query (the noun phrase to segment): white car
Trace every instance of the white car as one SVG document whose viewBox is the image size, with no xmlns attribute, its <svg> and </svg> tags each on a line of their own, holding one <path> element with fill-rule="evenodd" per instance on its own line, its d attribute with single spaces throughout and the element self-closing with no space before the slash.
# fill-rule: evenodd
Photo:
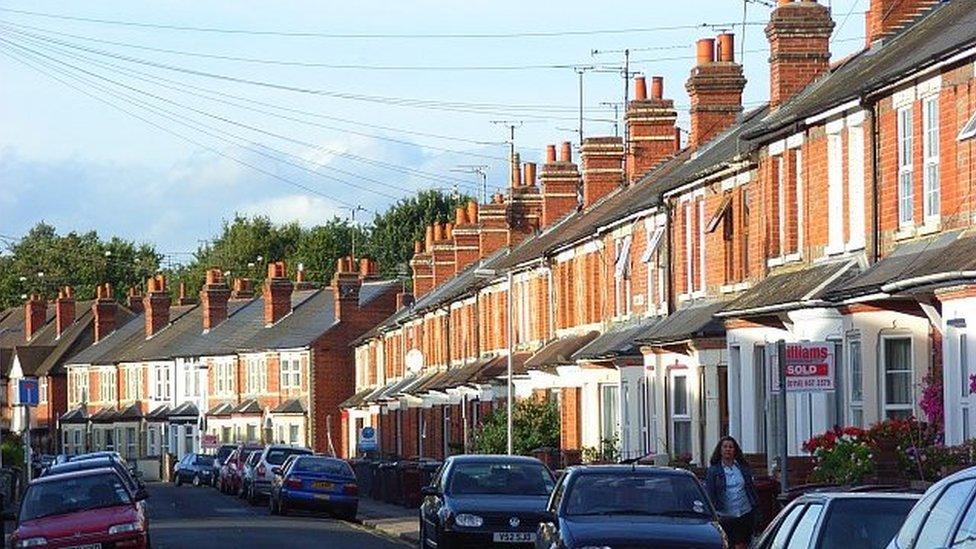
<svg viewBox="0 0 976 549">
<path fill-rule="evenodd" d="M 246 498 L 250 504 L 255 505 L 259 503 L 259 498 L 269 497 L 274 476 L 273 469 L 283 464 L 290 455 L 310 455 L 314 452 L 307 448 L 293 445 L 273 444 L 265 447 L 254 465 L 250 470 L 250 476 L 247 488 Z"/>
</svg>

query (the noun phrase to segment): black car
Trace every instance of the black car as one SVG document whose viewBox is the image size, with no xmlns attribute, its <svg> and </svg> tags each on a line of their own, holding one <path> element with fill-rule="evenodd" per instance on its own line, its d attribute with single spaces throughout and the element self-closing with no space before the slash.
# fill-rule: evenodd
<svg viewBox="0 0 976 549">
<path fill-rule="evenodd" d="M 199 486 L 213 483 L 213 467 L 215 459 L 213 455 L 189 453 L 184 455 L 174 466 L 173 477 L 174 482 L 178 486 L 185 482 L 190 482 L 195 486 Z"/>
<path fill-rule="evenodd" d="M 420 532 L 421 546 L 442 549 L 458 547 L 477 547 L 500 543 L 515 547 L 519 545 L 530 546 L 535 540 L 537 524 L 544 518 L 545 507 L 555 483 L 553 475 L 545 465 L 537 459 L 518 456 L 474 455 L 461 455 L 448 458 L 429 486 L 423 488 L 423 501 L 420 508 Z"/>
<path fill-rule="evenodd" d="M 554 547 L 576 549 L 587 547 L 651 547 L 721 549 L 727 545 L 715 512 L 699 481 L 689 471 L 663 467 L 624 465 L 572 467 L 562 475 L 548 503 L 547 517 L 538 527 L 536 548 Z"/>
</svg>

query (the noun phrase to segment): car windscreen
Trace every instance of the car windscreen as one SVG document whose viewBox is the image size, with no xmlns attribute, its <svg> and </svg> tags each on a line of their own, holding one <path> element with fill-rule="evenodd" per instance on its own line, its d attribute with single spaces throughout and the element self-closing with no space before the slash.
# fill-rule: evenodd
<svg viewBox="0 0 976 549">
<path fill-rule="evenodd" d="M 206 466 L 212 466 L 214 463 L 214 456 L 202 454 L 197 454 L 194 461 L 195 465 Z"/>
<path fill-rule="evenodd" d="M 463 462 L 452 465 L 447 493 L 453 495 L 512 495 L 543 496 L 548 495 L 554 486 L 554 482 L 550 473 L 543 465 L 534 463 L 490 462 Z"/>
<path fill-rule="evenodd" d="M 286 448 L 275 448 L 268 451 L 266 459 L 266 463 L 273 465 L 281 465 L 289 455 L 311 454 L 311 451 L 302 449 Z"/>
<path fill-rule="evenodd" d="M 219 448 L 216 454 L 216 461 L 219 463 L 223 463 L 226 458 L 234 451 L 234 447 L 224 446 Z"/>
<path fill-rule="evenodd" d="M 665 474 L 654 475 L 626 472 L 611 472 L 607 473 L 587 473 L 577 476 L 567 488 L 565 496 L 565 515 L 633 515 L 705 517 L 709 518 L 713 516 L 705 495 L 696 479 L 685 475 Z"/>
<path fill-rule="evenodd" d="M 917 500 L 905 498 L 859 498 L 855 499 L 840 499 L 833 502 L 824 523 L 819 546 L 823 549 L 884 549 L 896 534 Z"/>
<path fill-rule="evenodd" d="M 24 497 L 19 517 L 22 522 L 48 516 L 66 514 L 91 509 L 118 506 L 132 503 L 130 493 L 117 474 L 113 473 L 87 475 L 61 479 L 56 479 L 31 485 Z"/>
<path fill-rule="evenodd" d="M 312 457 L 297 458 L 290 472 L 296 473 L 325 474 L 339 476 L 350 477 L 354 476 L 352 469 L 346 462 L 337 459 Z"/>
</svg>

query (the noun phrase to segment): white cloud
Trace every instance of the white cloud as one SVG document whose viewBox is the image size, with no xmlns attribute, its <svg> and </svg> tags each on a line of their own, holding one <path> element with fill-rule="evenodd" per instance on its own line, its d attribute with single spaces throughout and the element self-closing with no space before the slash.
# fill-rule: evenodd
<svg viewBox="0 0 976 549">
<path fill-rule="evenodd" d="M 269 217 L 273 222 L 281 224 L 293 222 L 297 222 L 304 227 L 310 227 L 324 223 L 336 216 L 341 217 L 345 216 L 345 211 L 326 199 L 318 197 L 298 194 L 274 197 L 247 204 L 237 209 L 241 213 L 247 215 L 261 215 Z"/>
</svg>

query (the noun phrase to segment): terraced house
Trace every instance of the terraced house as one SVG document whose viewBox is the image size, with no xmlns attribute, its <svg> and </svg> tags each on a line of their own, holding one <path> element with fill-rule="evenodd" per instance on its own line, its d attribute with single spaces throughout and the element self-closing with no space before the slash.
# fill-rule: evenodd
<svg viewBox="0 0 976 549">
<path fill-rule="evenodd" d="M 625 457 L 670 455 L 701 464 L 721 434 L 735 434 L 749 454 L 773 453 L 779 426 L 767 349 L 773 342 L 829 342 L 837 364 L 836 391 L 824 394 L 791 394 L 786 401 L 790 455 L 800 455 L 802 440 L 835 424 L 866 425 L 884 418 L 920 414 L 920 394 L 933 379 L 944 386 L 947 443 L 971 438 L 975 410 L 969 389 L 975 352 L 967 341 L 974 324 L 973 155 L 976 144 L 976 13 L 967 1 L 872 0 L 867 19 L 867 43 L 859 53 L 832 63 L 829 43 L 834 24 L 829 8 L 813 0 L 779 1 L 768 22 L 770 88 L 768 104 L 745 112 L 741 99 L 746 84 L 730 33 L 697 41 L 697 59 L 686 85 L 691 101 L 691 133 L 682 148 L 674 128 L 674 104 L 663 98 L 663 81 L 637 79 L 635 98 L 627 107 L 627 139 L 587 138 L 580 147 L 581 169 L 573 163 L 571 146 L 549 147 L 537 182 L 535 166 L 514 158 L 510 189 L 489 202 L 459 210 L 454 223 L 430 227 L 412 259 L 415 301 L 401 296 L 398 312 L 356 341 L 356 395 L 344 403 L 346 448 L 353 449 L 362 426 L 377 426 L 382 453 L 438 457 L 465 450 L 480 418 L 506 398 L 505 370 L 510 356 L 516 373 L 515 396 L 556 399 L 560 408 L 563 454 L 572 461 L 582 448 L 609 448 Z"/>
</svg>

